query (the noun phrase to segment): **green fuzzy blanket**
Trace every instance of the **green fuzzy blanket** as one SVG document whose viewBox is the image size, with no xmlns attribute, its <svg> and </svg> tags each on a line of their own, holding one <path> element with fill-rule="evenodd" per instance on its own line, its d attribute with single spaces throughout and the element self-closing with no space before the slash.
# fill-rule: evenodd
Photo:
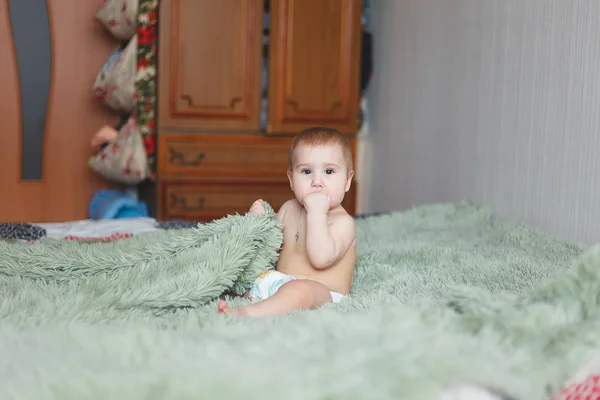
<svg viewBox="0 0 600 400">
<path fill-rule="evenodd" d="M 148 233 L 118 242 L 85 244 L 45 240 L 33 244 L 0 242 L 0 399 L 435 399 L 440 389 L 456 383 L 473 382 L 498 388 L 523 400 L 548 399 L 591 357 L 600 353 L 600 251 L 556 240 L 527 226 L 494 220 L 486 207 L 464 203 L 424 206 L 408 211 L 357 220 L 358 258 L 351 296 L 338 304 L 327 304 L 317 310 L 296 312 L 283 317 L 241 318 L 216 314 L 216 301 L 227 292 L 243 293 L 257 274 L 275 264 L 282 234 L 270 208 L 268 217 L 234 215 L 194 229 Z M 234 296 L 230 301 L 242 305 L 246 300 Z"/>
</svg>

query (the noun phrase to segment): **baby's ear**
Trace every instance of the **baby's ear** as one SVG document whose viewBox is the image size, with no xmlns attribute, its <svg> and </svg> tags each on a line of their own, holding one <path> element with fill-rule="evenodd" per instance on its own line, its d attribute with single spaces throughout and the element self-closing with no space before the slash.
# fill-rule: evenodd
<svg viewBox="0 0 600 400">
<path fill-rule="evenodd" d="M 347 179 L 346 188 L 345 187 L 346 192 L 350 189 L 352 181 L 352 179 L 354 175 L 354 171 L 352 170 L 350 170 L 347 175 Z"/>
<path fill-rule="evenodd" d="M 288 170 L 287 172 L 287 176 L 290 184 L 290 187 L 292 191 L 294 190 L 292 176 L 292 171 Z"/>
</svg>

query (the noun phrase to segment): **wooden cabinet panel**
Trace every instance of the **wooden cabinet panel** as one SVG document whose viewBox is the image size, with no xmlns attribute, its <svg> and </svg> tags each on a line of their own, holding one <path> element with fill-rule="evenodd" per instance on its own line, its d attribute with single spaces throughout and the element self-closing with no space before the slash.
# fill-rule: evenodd
<svg viewBox="0 0 600 400">
<path fill-rule="evenodd" d="M 192 174 L 215 175 L 250 176 L 267 176 L 284 179 L 286 175 L 288 164 L 288 153 L 292 138 L 282 137 L 267 137 L 260 135 L 232 135 L 198 134 L 164 134 L 159 137 L 159 171 L 168 174 Z"/>
<path fill-rule="evenodd" d="M 294 197 L 287 180 L 265 181 L 247 180 L 211 180 L 207 179 L 185 180 L 165 179 L 159 183 L 160 198 L 159 211 L 159 219 L 185 219 L 197 221 L 209 221 L 227 216 L 228 214 L 245 213 L 256 199 L 262 198 L 270 204 L 277 212 L 284 202 Z M 354 184 L 346 195 L 343 205 L 352 216 L 355 210 L 356 187 Z"/>
<path fill-rule="evenodd" d="M 183 128 L 203 131 L 210 130 L 259 130 L 263 13 L 263 0 L 160 0 L 161 21 L 159 44 L 159 99 L 158 130 Z"/>
<path fill-rule="evenodd" d="M 225 181 L 203 180 L 187 181 L 167 180 L 162 182 L 161 195 L 163 216 L 167 219 L 185 219 L 201 221 L 208 221 L 224 217 L 229 214 L 245 213 L 256 199 L 261 198 L 268 202 L 277 210 L 288 200 L 293 196 L 288 180 L 268 181 Z"/>
<path fill-rule="evenodd" d="M 269 101 L 267 130 L 269 134 L 295 133 L 307 127 L 316 125 L 333 127 L 343 133 L 355 134 L 358 127 L 358 111 L 361 4 L 361 0 L 271 0 L 271 26 L 269 72 Z"/>
<path fill-rule="evenodd" d="M 309 126 L 329 126 L 349 135 L 355 135 L 358 127 L 361 0 L 270 0 L 270 38 L 268 60 L 268 97 L 262 100 L 268 104 L 266 134 L 261 131 L 261 100 L 263 56 L 263 0 L 161 0 L 158 57 L 158 218 L 209 221 L 237 212 L 244 213 L 256 198 L 264 198 L 277 209 L 293 195 L 286 177 L 288 151 L 294 134 Z M 356 189 L 354 184 L 343 203 L 349 213 L 354 213 Z M 350 140 L 355 154 L 355 142 Z"/>
</svg>

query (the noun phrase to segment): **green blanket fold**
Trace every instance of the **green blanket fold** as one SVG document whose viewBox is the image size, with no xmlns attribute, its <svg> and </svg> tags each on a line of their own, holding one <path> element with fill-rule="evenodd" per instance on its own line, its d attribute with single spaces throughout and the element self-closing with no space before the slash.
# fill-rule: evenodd
<svg viewBox="0 0 600 400">
<path fill-rule="evenodd" d="M 177 231 L 162 231 L 129 239 L 107 243 L 87 244 L 42 240 L 35 244 L 19 244 L 0 243 L 0 276 L 4 276 L 0 284 L 0 295 L 14 298 L 10 307 L 3 307 L 1 313 L 13 317 L 22 312 L 36 314 L 36 308 L 22 309 L 22 303 L 33 303 L 30 299 L 38 299 L 44 309 L 49 304 L 56 304 L 56 313 L 63 312 L 75 305 L 79 310 L 111 310 L 115 312 L 136 313 L 150 311 L 154 314 L 181 307 L 198 307 L 216 299 L 225 292 L 244 293 L 260 273 L 275 266 L 282 239 L 281 230 L 271 207 L 267 205 L 267 215 L 263 217 L 234 215 L 206 224 L 201 224 L 196 228 Z"/>
<path fill-rule="evenodd" d="M 426 205 L 408 211 L 357 219 L 358 258 L 350 296 L 339 303 L 277 317 L 241 318 L 216 313 L 216 300 L 226 292 L 243 293 L 259 273 L 275 264 L 283 235 L 271 208 L 265 217 L 235 215 L 193 229 L 150 233 L 117 242 L 88 244 L 43 240 L 36 244 L 0 243 L 0 399 L 371 399 L 438 399 L 439 391 L 448 385 L 471 382 L 492 386 L 523 400 L 547 400 L 591 358 L 600 354 L 600 247 L 585 248 L 550 237 L 525 225 L 495 220 L 488 208 L 466 203 Z M 245 298 L 227 298 L 233 304 L 246 304 Z"/>
</svg>

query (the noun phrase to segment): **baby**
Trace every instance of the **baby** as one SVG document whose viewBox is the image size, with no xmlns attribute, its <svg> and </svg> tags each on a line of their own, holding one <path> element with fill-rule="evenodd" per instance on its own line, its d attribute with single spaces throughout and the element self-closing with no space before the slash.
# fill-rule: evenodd
<svg viewBox="0 0 600 400">
<path fill-rule="evenodd" d="M 277 213 L 277 217 L 283 226 L 283 244 L 275 270 L 269 270 L 260 275 L 246 295 L 254 304 L 238 308 L 229 308 L 224 300 L 218 303 L 218 312 L 249 316 L 280 315 L 299 309 L 314 309 L 328 302 L 338 302 L 349 293 L 356 259 L 355 221 L 341 205 L 354 174 L 351 149 L 348 140 L 334 129 L 315 127 L 304 130 L 294 138 L 289 153 L 288 178 L 295 197 L 285 202 Z M 249 212 L 259 215 L 265 213 L 263 202 L 259 199 L 252 204 Z"/>
</svg>

